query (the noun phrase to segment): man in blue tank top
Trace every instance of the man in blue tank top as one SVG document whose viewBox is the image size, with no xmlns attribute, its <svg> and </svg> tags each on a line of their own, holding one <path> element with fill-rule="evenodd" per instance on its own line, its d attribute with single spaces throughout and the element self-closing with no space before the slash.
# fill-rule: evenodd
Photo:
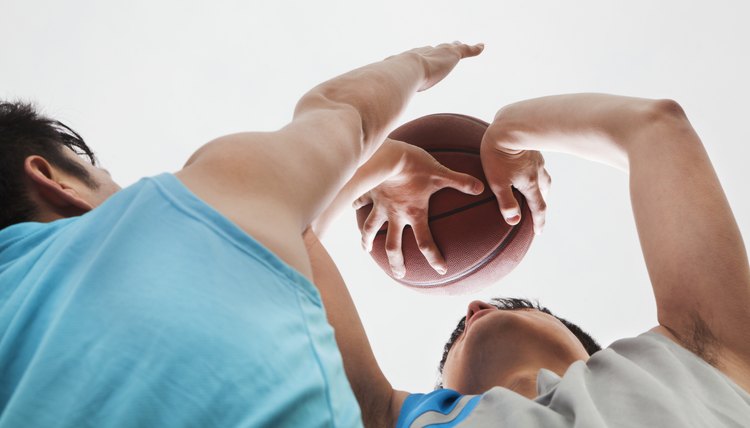
<svg viewBox="0 0 750 428">
<path fill-rule="evenodd" d="M 352 427 L 363 423 L 318 292 L 311 282 L 311 266 L 301 233 L 332 199 L 357 168 L 375 152 L 411 95 L 441 81 L 462 58 L 478 55 L 483 47 L 456 43 L 415 49 L 358 69 L 318 85 L 301 98 L 288 125 L 276 132 L 235 134 L 215 139 L 196 152 L 179 172 L 145 179 L 121 191 L 104 170 L 97 167 L 93 154 L 77 133 L 22 103 L 0 103 L 0 427 L 190 427 Z"/>
</svg>

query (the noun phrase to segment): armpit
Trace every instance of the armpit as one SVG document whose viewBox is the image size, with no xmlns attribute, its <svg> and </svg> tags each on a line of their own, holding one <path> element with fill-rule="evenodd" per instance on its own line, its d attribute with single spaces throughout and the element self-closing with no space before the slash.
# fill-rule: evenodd
<svg viewBox="0 0 750 428">
<path fill-rule="evenodd" d="M 720 370 L 719 349 L 719 341 L 713 333 L 708 324 L 697 312 L 692 312 L 689 316 L 685 326 L 678 330 L 665 325 L 661 325 L 652 330 L 668 337 L 695 354 L 714 367 Z"/>
</svg>

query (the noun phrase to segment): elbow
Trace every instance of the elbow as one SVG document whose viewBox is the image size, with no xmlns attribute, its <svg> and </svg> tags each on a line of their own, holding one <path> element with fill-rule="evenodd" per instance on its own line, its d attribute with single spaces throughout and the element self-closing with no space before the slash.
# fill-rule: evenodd
<svg viewBox="0 0 750 428">
<path fill-rule="evenodd" d="M 656 99 L 654 100 L 649 100 L 643 111 L 644 122 L 648 123 L 665 124 L 669 124 L 671 125 L 688 123 L 687 115 L 682 107 L 677 101 L 670 99 Z"/>
<path fill-rule="evenodd" d="M 636 108 L 634 118 L 637 131 L 635 135 L 639 137 L 635 139 L 640 147 L 642 142 L 647 144 L 648 150 L 653 150 L 653 143 L 677 143 L 681 147 L 690 142 L 700 142 L 687 117 L 685 111 L 679 103 L 670 99 L 658 99 L 654 100 L 646 100 Z"/>
<path fill-rule="evenodd" d="M 614 139 L 622 149 L 622 153 L 620 165 L 623 171 L 632 171 L 632 164 L 634 160 L 652 156 L 657 152 L 674 151 L 680 152 L 685 150 L 686 144 L 701 143 L 695 134 L 683 108 L 677 101 L 670 99 L 635 99 L 627 107 L 623 115 L 616 119 L 623 122 L 617 125 L 618 133 Z"/>
</svg>

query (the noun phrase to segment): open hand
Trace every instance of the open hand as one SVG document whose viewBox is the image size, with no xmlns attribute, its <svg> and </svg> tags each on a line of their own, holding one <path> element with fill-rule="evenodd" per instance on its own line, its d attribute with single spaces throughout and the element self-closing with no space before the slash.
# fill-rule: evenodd
<svg viewBox="0 0 750 428">
<path fill-rule="evenodd" d="M 385 248 L 391 269 L 395 276 L 400 278 L 405 275 L 405 269 L 402 248 L 402 238 L 403 230 L 407 225 L 411 227 L 420 250 L 432 267 L 440 274 L 444 274 L 447 268 L 443 257 L 433 240 L 428 224 L 428 206 L 431 195 L 439 190 L 448 187 L 473 195 L 479 195 L 485 189 L 482 181 L 469 175 L 453 171 L 442 165 L 423 149 L 403 142 L 396 142 L 402 149 L 400 163 L 393 175 L 355 201 L 352 206 L 357 209 L 369 204 L 374 205 L 362 228 L 362 245 L 368 252 L 372 250 L 372 243 L 383 223 L 388 222 Z"/>
<path fill-rule="evenodd" d="M 517 225 L 521 219 L 521 210 L 512 190 L 514 186 L 525 198 L 532 215 L 534 230 L 536 234 L 542 233 L 545 224 L 546 208 L 545 197 L 551 184 L 551 178 L 544 166 L 544 159 L 539 151 L 529 150 L 513 150 L 502 147 L 499 135 L 503 133 L 497 132 L 497 128 L 495 123 L 488 128 L 483 139 L 480 151 L 484 173 L 492 191 L 496 196 L 500 210 L 506 222 L 511 225 Z"/>
<path fill-rule="evenodd" d="M 479 55 L 484 50 L 484 44 L 468 45 L 457 41 L 452 43 L 445 43 L 435 46 L 429 46 L 412 49 L 403 54 L 417 54 L 425 68 L 425 81 L 418 91 L 423 91 L 428 89 L 436 84 L 446 77 L 458 63 L 462 59 Z"/>
</svg>

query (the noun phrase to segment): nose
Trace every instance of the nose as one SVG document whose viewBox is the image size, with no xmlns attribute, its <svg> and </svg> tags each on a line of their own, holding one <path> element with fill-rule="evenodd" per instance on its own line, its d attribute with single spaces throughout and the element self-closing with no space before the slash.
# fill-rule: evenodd
<svg viewBox="0 0 750 428">
<path fill-rule="evenodd" d="M 476 313 L 482 310 L 496 308 L 490 304 L 483 301 L 475 300 L 468 305 L 466 317 L 467 323 L 471 317 Z"/>
</svg>

